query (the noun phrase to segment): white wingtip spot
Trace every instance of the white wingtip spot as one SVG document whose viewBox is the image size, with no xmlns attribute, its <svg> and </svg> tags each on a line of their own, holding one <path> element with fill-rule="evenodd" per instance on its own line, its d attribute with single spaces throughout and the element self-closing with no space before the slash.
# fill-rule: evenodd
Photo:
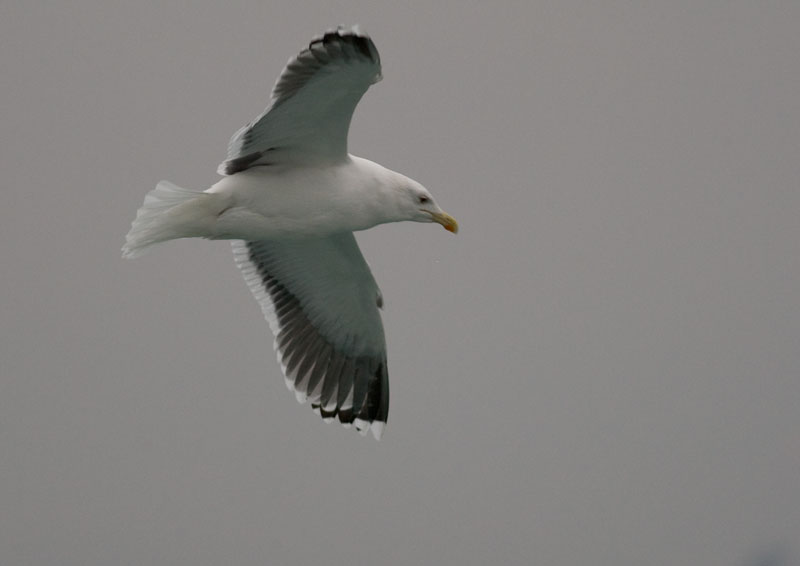
<svg viewBox="0 0 800 566">
<path fill-rule="evenodd" d="M 383 434 L 386 423 L 379 421 L 374 421 L 371 426 L 372 432 L 376 440 L 380 441 Z"/>
</svg>

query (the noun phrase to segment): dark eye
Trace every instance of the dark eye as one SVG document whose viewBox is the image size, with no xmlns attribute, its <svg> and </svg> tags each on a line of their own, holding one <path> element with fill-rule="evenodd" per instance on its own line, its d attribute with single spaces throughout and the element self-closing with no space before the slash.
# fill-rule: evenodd
<svg viewBox="0 0 800 566">
<path fill-rule="evenodd" d="M 419 204 L 424 204 L 430 202 L 430 198 L 424 195 L 422 195 L 418 197 L 418 200 Z"/>
</svg>

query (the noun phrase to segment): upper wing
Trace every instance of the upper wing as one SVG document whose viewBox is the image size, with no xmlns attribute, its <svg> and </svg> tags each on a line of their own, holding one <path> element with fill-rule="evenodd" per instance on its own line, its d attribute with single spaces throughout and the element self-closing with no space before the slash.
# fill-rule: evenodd
<svg viewBox="0 0 800 566">
<path fill-rule="evenodd" d="M 380 292 L 352 234 L 346 233 L 326 238 L 286 242 L 261 241 L 233 242 L 234 255 L 248 285 L 259 302 L 275 336 L 274 344 L 287 384 L 301 403 L 310 398 L 313 408 L 325 419 L 336 417 L 347 427 L 352 423 L 364 434 L 371 427 L 374 435 L 379 439 L 387 420 L 389 395 L 384 333 L 379 311 L 382 301 Z"/>
<path fill-rule="evenodd" d="M 341 28 L 327 31 L 323 36 L 314 38 L 306 49 L 290 60 L 273 87 L 269 106 L 256 120 L 238 131 L 229 142 L 227 160 L 218 167 L 219 174 L 229 175 L 256 165 L 284 162 L 300 163 L 316 160 L 339 160 L 347 156 L 347 137 L 350 121 L 356 105 L 370 85 L 381 80 L 381 68 L 379 55 L 372 40 L 356 26 L 348 30 Z"/>
</svg>

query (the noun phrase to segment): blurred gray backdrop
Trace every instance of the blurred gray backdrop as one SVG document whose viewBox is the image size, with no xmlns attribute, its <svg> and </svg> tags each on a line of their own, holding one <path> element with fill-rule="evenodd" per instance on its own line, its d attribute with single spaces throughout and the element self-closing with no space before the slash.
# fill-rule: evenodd
<svg viewBox="0 0 800 566">
<path fill-rule="evenodd" d="M 786 566 L 800 557 L 800 3 L 775 1 L 579 2 L 58 2 L 0 1 L 0 168 L 3 186 L 0 213 L 0 563 L 12 565 L 221 564 L 461 564 Z M 383 442 L 324 424 L 284 388 L 268 328 L 235 266 L 227 242 L 172 242 L 133 262 L 119 258 L 124 236 L 145 194 L 162 178 L 200 190 L 213 183 L 230 135 L 262 111 L 277 73 L 314 35 L 338 23 L 360 23 L 371 33 L 382 55 L 385 79 L 363 98 L 351 130 L 351 151 L 419 179 L 462 224 L 455 238 L 437 226 L 410 224 L 379 227 L 358 237 L 385 295 L 392 405 Z"/>
</svg>

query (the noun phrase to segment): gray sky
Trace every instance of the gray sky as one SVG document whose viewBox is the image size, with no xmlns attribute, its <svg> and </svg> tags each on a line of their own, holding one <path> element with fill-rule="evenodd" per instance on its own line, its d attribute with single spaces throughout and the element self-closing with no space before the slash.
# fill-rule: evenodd
<svg viewBox="0 0 800 566">
<path fill-rule="evenodd" d="M 798 2 L 558 2 L 476 3 L 288 2 L 281 8 L 257 2 L 10 2 L 0 3 L 0 42 L 3 205 L 0 209 L 0 318 L 0 563 L 12 565 L 211 564 L 467 564 L 787 566 L 800 563 L 800 20 Z M 286 390 L 272 351 L 270 331 L 223 242 L 184 241 L 167 244 L 138 261 L 123 261 L 118 250 L 144 194 L 162 178 L 200 190 L 213 183 L 230 134 L 264 110 L 272 83 L 288 58 L 328 26 L 359 22 L 371 33 L 382 55 L 385 79 L 364 96 L 351 129 L 350 150 L 422 181 L 462 226 L 455 238 L 437 226 L 412 224 L 379 227 L 358 237 L 384 294 L 392 399 L 389 424 L 381 443 L 322 422 Z"/>
</svg>

